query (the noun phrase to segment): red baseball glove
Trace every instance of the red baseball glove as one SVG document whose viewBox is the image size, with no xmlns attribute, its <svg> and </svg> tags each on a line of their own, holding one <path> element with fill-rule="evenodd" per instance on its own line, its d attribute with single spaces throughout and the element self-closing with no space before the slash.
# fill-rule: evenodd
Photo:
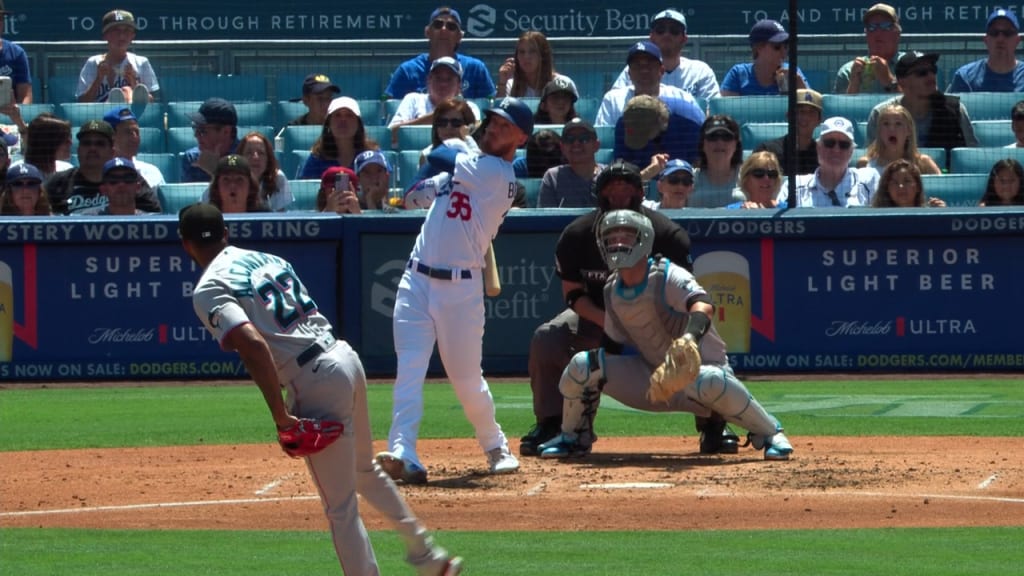
<svg viewBox="0 0 1024 576">
<path fill-rule="evenodd" d="M 300 418 L 297 423 L 283 430 L 278 430 L 278 440 L 281 447 L 289 456 L 296 458 L 308 456 L 319 452 L 335 441 L 343 433 L 343 425 L 335 421 L 316 419 Z"/>
</svg>

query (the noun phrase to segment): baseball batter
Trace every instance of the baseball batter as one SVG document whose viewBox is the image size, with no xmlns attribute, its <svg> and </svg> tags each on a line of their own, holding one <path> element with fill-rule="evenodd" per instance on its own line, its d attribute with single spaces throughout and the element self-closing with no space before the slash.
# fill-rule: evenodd
<svg viewBox="0 0 1024 576">
<path fill-rule="evenodd" d="M 204 271 L 193 292 L 193 306 L 198 317 L 225 350 L 236 350 L 264 397 L 279 431 L 293 425 L 300 417 L 333 420 L 343 424 L 342 436 L 319 452 L 305 458 L 312 480 L 317 487 L 343 573 L 350 576 L 379 575 L 378 564 L 358 510 L 357 492 L 396 527 L 407 547 L 407 560 L 421 576 L 455 576 L 461 572 L 461 558 L 451 557 L 435 543 L 404 501 L 395 485 L 373 460 L 364 371 L 358 356 L 346 342 L 333 338 L 331 324 L 320 312 L 289 262 L 275 255 L 229 246 L 222 213 L 211 204 L 197 203 L 184 208 L 179 215 L 179 231 L 185 251 Z M 282 397 L 281 388 L 287 389 L 287 403 Z"/>
<path fill-rule="evenodd" d="M 689 271 L 663 258 L 649 258 L 653 244 L 654 230 L 648 217 L 631 210 L 618 210 L 605 214 L 598 225 L 598 246 L 611 273 L 604 288 L 606 315 L 604 327 L 608 342 L 604 347 L 576 353 L 564 370 L 559 385 L 564 398 L 561 436 L 540 445 L 541 458 L 562 458 L 587 455 L 591 450 L 593 415 L 602 392 L 633 408 L 649 411 L 689 411 L 704 415 L 713 410 L 723 415 L 727 421 L 747 429 L 749 442 L 757 449 L 763 449 L 766 460 L 787 460 L 793 450 L 777 420 L 766 411 L 734 375 L 726 356 L 726 345 L 712 324 L 714 309 L 711 299 Z M 672 342 L 684 336 L 697 342 L 702 362 L 695 381 L 663 403 L 649 401 L 647 392 L 653 371 L 661 365 Z M 622 354 L 627 347 L 637 353 Z"/>
<path fill-rule="evenodd" d="M 422 388 L 435 342 L 450 381 L 488 461 L 489 471 L 495 474 L 515 472 L 520 462 L 510 453 L 504 433 L 496 421 L 493 399 L 481 369 L 483 332 L 485 322 L 482 275 L 485 254 L 518 191 L 512 163 L 516 148 L 524 144 L 534 125 L 529 107 L 515 98 L 507 98 L 486 112 L 479 154 L 456 153 L 451 174 L 445 172 L 420 182 L 406 194 L 406 207 L 429 207 L 398 288 L 393 318 L 393 331 L 398 362 L 388 451 L 377 455 L 378 461 L 393 478 L 419 484 L 427 482 L 427 473 L 415 449 L 423 410 Z"/>
</svg>

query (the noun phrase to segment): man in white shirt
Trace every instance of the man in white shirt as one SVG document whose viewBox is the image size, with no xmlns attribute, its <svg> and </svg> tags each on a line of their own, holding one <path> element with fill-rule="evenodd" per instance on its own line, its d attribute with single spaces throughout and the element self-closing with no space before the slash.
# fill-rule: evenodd
<svg viewBox="0 0 1024 576">
<path fill-rule="evenodd" d="M 687 32 L 687 22 L 683 14 L 673 9 L 666 9 L 655 15 L 651 22 L 649 40 L 657 46 L 661 52 L 663 67 L 665 71 L 661 81 L 665 85 L 674 86 L 706 101 L 719 95 L 719 84 L 711 67 L 703 61 L 690 59 L 680 55 L 688 39 Z M 613 85 L 613 89 L 631 86 L 632 82 L 627 64 Z"/>
<path fill-rule="evenodd" d="M 796 175 L 796 201 L 794 207 L 862 207 L 871 205 L 871 199 L 877 187 L 879 175 L 877 171 L 871 168 L 850 168 L 849 166 L 855 144 L 853 124 L 844 117 L 830 117 L 821 124 L 819 137 L 817 143 L 819 167 L 813 174 Z M 784 186 L 778 200 L 785 201 L 788 191 Z"/>
<path fill-rule="evenodd" d="M 595 126 L 614 126 L 622 115 L 627 102 L 637 95 L 647 95 L 656 97 L 665 101 L 671 111 L 680 106 L 688 108 L 687 104 L 700 107 L 693 96 L 680 88 L 662 83 L 664 72 L 662 52 L 652 41 L 644 40 L 636 43 L 630 48 L 627 58 L 627 68 L 633 85 L 620 88 L 613 88 L 605 94 L 596 117 Z"/>
</svg>

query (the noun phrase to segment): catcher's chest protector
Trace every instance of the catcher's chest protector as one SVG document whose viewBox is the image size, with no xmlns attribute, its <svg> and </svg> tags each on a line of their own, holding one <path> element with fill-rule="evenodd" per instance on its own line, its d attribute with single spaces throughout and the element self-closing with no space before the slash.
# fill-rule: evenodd
<svg viewBox="0 0 1024 576">
<path fill-rule="evenodd" d="M 605 299 L 608 315 L 620 333 L 627 335 L 631 345 L 640 351 L 647 363 L 653 367 L 661 363 L 672 341 L 684 333 L 688 315 L 676 311 L 667 305 L 665 298 L 665 279 L 663 266 L 656 263 L 650 268 L 646 288 L 638 294 L 629 289 L 621 294 L 616 286 L 611 283 L 605 285 Z"/>
</svg>

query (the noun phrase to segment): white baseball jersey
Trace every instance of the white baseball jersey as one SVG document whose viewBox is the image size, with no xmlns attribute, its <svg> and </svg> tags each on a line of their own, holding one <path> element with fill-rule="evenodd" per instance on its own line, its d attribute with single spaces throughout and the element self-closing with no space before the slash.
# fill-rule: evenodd
<svg viewBox="0 0 1024 576">
<path fill-rule="evenodd" d="M 511 206 L 517 190 L 517 184 L 512 164 L 496 156 L 459 153 L 456 158 L 453 174 L 443 173 L 433 177 L 426 184 L 435 186 L 436 195 L 429 209 L 410 256 L 431 267 L 455 269 L 479 269 L 483 267 L 485 253 Z"/>
<path fill-rule="evenodd" d="M 139 83 L 146 86 L 150 93 L 156 92 L 160 89 L 156 75 L 150 63 L 146 57 L 128 51 L 125 59 L 115 67 L 117 74 L 112 86 L 107 84 L 107 79 L 103 79 L 96 97 L 96 102 L 105 101 L 112 88 L 127 86 L 128 82 L 124 77 L 126 66 L 129 62 L 135 72 Z M 106 54 L 101 54 L 90 57 L 82 68 L 76 91 L 76 97 L 80 96 L 88 90 L 97 76 L 99 63 L 105 59 Z"/>
<path fill-rule="evenodd" d="M 227 246 L 207 267 L 196 286 L 193 295 L 193 305 L 197 314 L 211 334 L 220 342 L 233 329 L 247 322 L 252 323 L 267 342 L 278 368 L 295 358 L 331 329 L 329 321 L 323 316 L 288 262 L 275 255 Z"/>
<path fill-rule="evenodd" d="M 719 85 L 713 71 L 709 65 L 702 61 L 689 59 L 681 56 L 679 64 L 673 71 L 667 71 L 663 74 L 661 82 L 664 84 L 677 87 L 691 94 L 695 97 L 707 100 L 719 96 Z M 632 85 L 632 81 L 629 75 L 629 69 L 626 65 L 611 88 L 624 88 Z"/>
</svg>

